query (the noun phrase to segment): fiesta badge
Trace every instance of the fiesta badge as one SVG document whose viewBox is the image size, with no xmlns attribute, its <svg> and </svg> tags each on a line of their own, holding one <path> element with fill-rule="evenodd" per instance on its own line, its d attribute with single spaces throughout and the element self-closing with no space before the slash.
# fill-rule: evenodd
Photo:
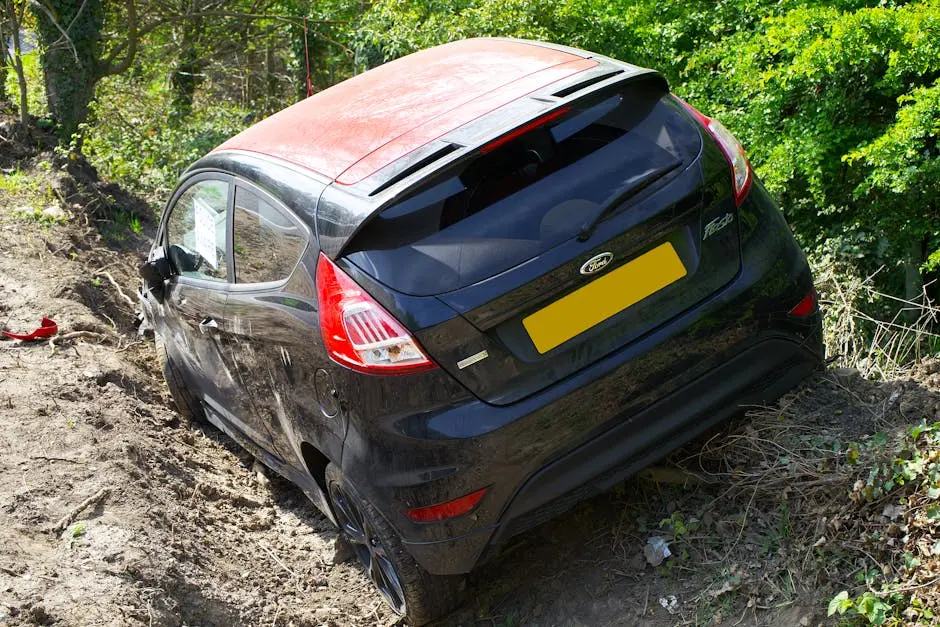
<svg viewBox="0 0 940 627">
<path fill-rule="evenodd" d="M 593 257 L 586 261 L 580 268 L 580 273 L 583 275 L 591 275 L 600 271 L 609 265 L 613 258 L 613 254 L 610 252 L 604 252 Z"/>
</svg>

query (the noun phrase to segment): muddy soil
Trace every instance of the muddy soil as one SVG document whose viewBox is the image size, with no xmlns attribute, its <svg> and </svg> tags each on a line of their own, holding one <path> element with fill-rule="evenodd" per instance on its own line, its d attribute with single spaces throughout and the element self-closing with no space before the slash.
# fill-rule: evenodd
<svg viewBox="0 0 940 627">
<path fill-rule="evenodd" d="M 0 625 L 391 625 L 397 623 L 354 562 L 334 564 L 335 531 L 297 489 L 263 468 L 211 426 L 188 423 L 173 410 L 157 370 L 151 342 L 136 337 L 132 297 L 136 288 L 135 269 L 153 226 L 152 218 L 142 214 L 142 232 L 116 232 L 67 197 L 62 216 L 50 222 L 24 216 L 15 197 L 0 198 L 0 327 L 31 331 L 45 315 L 57 321 L 61 333 L 85 331 L 72 339 L 34 342 L 0 341 Z M 815 624 L 822 621 L 827 590 L 817 590 L 812 582 L 794 581 L 777 595 L 725 586 L 729 570 L 762 576 L 777 562 L 746 532 L 761 513 L 734 502 L 712 516 L 709 533 L 727 536 L 727 552 L 719 545 L 714 562 L 698 564 L 678 556 L 657 568 L 648 565 L 641 551 L 660 520 L 681 512 L 709 510 L 724 492 L 722 486 L 692 486 L 646 474 L 517 539 L 470 577 L 467 603 L 441 625 L 534 625 Z M 885 407 L 896 388 L 851 387 L 822 374 L 789 397 L 787 403 L 803 403 L 809 425 L 820 429 L 843 428 L 864 433 L 886 418 Z M 677 454 L 687 456 L 702 448 L 705 439 Z M 744 428 L 747 419 L 734 423 L 725 434 Z"/>
</svg>

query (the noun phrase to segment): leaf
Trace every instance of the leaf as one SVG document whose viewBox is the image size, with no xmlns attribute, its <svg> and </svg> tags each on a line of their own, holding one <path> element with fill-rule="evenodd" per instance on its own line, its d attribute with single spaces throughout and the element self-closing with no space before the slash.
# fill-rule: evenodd
<svg viewBox="0 0 940 627">
<path fill-rule="evenodd" d="M 855 465 L 859 459 L 859 451 L 857 447 L 853 446 L 848 449 L 847 453 L 846 458 L 847 463 Z"/>
<path fill-rule="evenodd" d="M 844 614 L 846 610 L 852 607 L 853 603 L 849 599 L 848 592 L 843 590 L 830 601 L 828 608 L 827 616 L 831 616 L 836 613 L 840 615 Z"/>
<path fill-rule="evenodd" d="M 884 602 L 873 593 L 869 591 L 863 594 L 854 604 L 857 611 L 866 617 L 871 624 L 877 625 L 881 625 L 885 623 L 887 619 L 887 613 L 891 608 L 888 604 Z"/>
</svg>

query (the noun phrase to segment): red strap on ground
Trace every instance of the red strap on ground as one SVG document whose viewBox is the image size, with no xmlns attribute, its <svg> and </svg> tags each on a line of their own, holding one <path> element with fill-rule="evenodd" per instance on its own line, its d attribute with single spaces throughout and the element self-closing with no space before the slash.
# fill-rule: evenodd
<svg viewBox="0 0 940 627">
<path fill-rule="evenodd" d="M 54 336 L 58 333 L 58 327 L 56 322 L 49 318 L 45 317 L 41 321 L 40 327 L 28 334 L 17 334 L 6 331 L 0 332 L 3 336 L 24 341 L 32 341 L 38 339 Z"/>
</svg>

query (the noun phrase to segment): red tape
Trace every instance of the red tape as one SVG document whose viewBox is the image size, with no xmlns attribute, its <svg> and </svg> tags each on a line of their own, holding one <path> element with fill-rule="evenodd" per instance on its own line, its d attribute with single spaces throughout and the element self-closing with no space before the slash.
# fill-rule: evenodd
<svg viewBox="0 0 940 627">
<path fill-rule="evenodd" d="M 28 334 L 17 334 L 6 331 L 0 332 L 3 336 L 13 339 L 25 341 L 30 341 L 55 336 L 58 332 L 58 327 L 56 322 L 49 318 L 45 317 L 41 321 L 40 327 Z"/>
</svg>

